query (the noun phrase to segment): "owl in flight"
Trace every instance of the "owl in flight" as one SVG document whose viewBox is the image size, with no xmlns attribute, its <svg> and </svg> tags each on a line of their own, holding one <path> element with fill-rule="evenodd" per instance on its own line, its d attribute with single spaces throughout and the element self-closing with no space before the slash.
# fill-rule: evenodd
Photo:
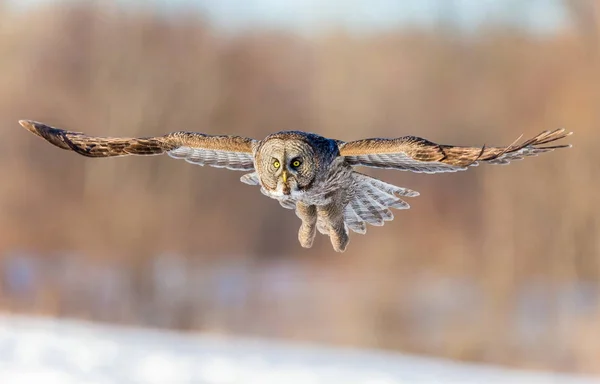
<svg viewBox="0 0 600 384">
<path fill-rule="evenodd" d="M 434 173 L 462 171 L 481 162 L 493 164 L 507 164 L 511 161 L 570 146 L 566 145 L 545 146 L 571 134 L 562 129 L 543 132 L 531 139 L 519 143 L 520 138 L 511 145 L 504 147 L 472 147 L 437 144 L 422 138 L 411 136 L 390 139 L 375 138 L 344 142 L 301 131 L 285 131 L 271 134 L 262 140 L 226 135 L 210 135 L 193 132 L 174 132 L 162 136 L 138 138 L 114 138 L 89 136 L 82 133 L 63 130 L 30 120 L 20 120 L 20 125 L 56 146 L 89 157 L 110 157 L 132 155 L 157 155 L 165 153 L 174 158 L 183 159 L 190 163 L 248 172 L 241 177 L 243 183 L 259 186 L 263 194 L 278 201 L 284 208 L 293 209 L 301 221 L 298 238 L 302 247 L 311 248 L 317 231 L 329 236 L 335 251 L 342 252 L 347 248 L 349 230 L 362 234 L 366 233 L 366 224 L 380 226 L 394 218 L 390 208 L 408 209 L 409 205 L 401 198 L 418 196 L 417 192 L 396 186 L 358 172 L 355 168 L 360 166 L 426 173 Z"/>
</svg>

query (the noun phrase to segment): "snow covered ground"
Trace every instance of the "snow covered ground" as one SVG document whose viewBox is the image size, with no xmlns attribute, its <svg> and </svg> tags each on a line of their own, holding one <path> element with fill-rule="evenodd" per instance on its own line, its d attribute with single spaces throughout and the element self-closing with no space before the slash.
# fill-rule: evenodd
<svg viewBox="0 0 600 384">
<path fill-rule="evenodd" d="M 288 344 L 269 341 L 195 335 L 101 325 L 86 322 L 12 316 L 0 316 L 0 383 L 33 384 L 159 383 L 238 384 L 337 384 L 450 383 L 486 383 L 569 384 L 600 383 L 600 379 L 507 370 L 499 368 L 462 364 L 440 360 L 369 351 L 326 348 L 306 345 Z"/>
</svg>

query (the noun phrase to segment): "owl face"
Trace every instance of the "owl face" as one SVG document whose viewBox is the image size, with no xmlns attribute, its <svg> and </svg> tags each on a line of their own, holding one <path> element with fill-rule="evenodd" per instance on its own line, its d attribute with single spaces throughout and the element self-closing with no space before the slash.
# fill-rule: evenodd
<svg viewBox="0 0 600 384">
<path fill-rule="evenodd" d="M 279 197 L 299 197 L 312 183 L 316 175 L 316 163 L 315 152 L 309 143 L 302 140 L 288 140 L 281 138 L 272 138 L 264 142 L 258 150 L 256 156 L 256 165 L 260 180 L 262 185 L 269 194 Z"/>
</svg>

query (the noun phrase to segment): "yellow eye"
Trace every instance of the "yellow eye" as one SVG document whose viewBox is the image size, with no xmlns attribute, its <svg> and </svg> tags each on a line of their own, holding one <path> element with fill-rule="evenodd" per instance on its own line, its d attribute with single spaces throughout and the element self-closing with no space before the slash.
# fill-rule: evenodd
<svg viewBox="0 0 600 384">
<path fill-rule="evenodd" d="M 279 168 L 280 166 L 280 162 L 277 160 L 276 159 L 273 163 L 273 165 L 275 168 Z"/>
<path fill-rule="evenodd" d="M 292 166 L 295 167 L 299 167 L 301 164 L 300 160 L 295 160 L 292 162 Z"/>
</svg>

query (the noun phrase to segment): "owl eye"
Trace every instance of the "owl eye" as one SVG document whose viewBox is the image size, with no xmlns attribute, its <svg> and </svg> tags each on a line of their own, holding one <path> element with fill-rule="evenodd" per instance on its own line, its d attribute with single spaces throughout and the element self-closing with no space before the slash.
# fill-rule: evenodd
<svg viewBox="0 0 600 384">
<path fill-rule="evenodd" d="M 301 165 L 301 161 L 298 159 L 296 159 L 292 161 L 292 164 L 291 162 L 292 167 L 296 168 L 300 166 Z"/>
<path fill-rule="evenodd" d="M 280 166 L 280 162 L 278 160 L 274 160 L 273 165 L 277 170 Z"/>
</svg>

